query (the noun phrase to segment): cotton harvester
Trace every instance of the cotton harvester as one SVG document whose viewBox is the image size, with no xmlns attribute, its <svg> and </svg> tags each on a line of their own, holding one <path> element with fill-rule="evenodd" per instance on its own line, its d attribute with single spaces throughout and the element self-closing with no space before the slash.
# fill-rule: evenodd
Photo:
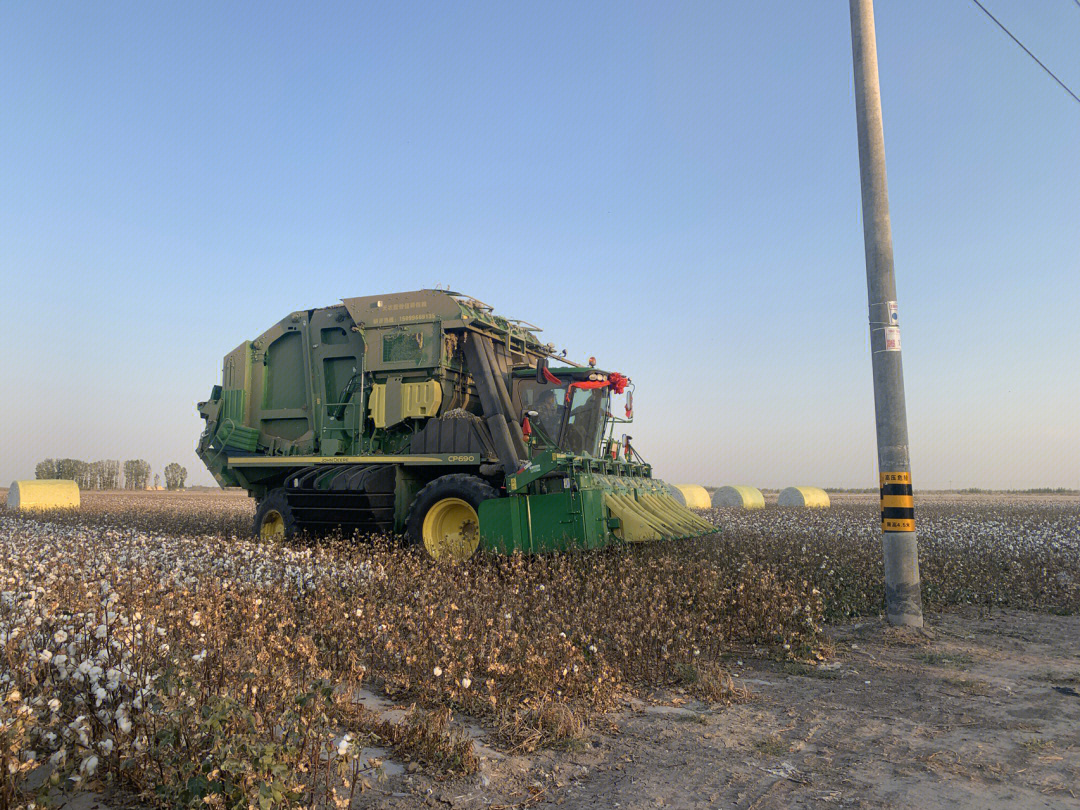
<svg viewBox="0 0 1080 810">
<path fill-rule="evenodd" d="M 206 423 L 196 451 L 221 486 L 242 486 L 256 499 L 255 533 L 266 540 L 336 528 L 364 533 L 403 533 L 437 559 L 465 560 L 481 548 L 502 553 L 553 551 L 703 535 L 716 529 L 673 498 L 624 435 L 616 438 L 616 427 L 632 418 L 632 386 L 626 376 L 559 360 L 551 344 L 541 344 L 531 323 L 496 316 L 486 304 L 441 289 L 414 292 L 344 299 L 341 305 L 292 313 L 252 342 L 247 340 L 225 357 L 222 382 L 198 408 Z M 612 415 L 612 396 L 626 395 L 625 418 Z"/>
</svg>

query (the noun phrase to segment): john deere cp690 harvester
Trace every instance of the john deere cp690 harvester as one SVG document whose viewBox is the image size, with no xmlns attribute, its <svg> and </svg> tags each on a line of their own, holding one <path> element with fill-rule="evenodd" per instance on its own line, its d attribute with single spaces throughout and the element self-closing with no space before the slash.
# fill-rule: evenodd
<svg viewBox="0 0 1080 810">
<path fill-rule="evenodd" d="M 253 341 L 245 341 L 224 358 L 223 381 L 198 408 L 207 423 L 196 450 L 221 486 L 243 486 L 257 501 L 255 532 L 266 539 L 337 528 L 365 533 L 403 533 L 437 559 L 466 559 L 478 550 L 538 552 L 702 535 L 715 528 L 675 500 L 623 435 L 616 439 L 616 426 L 633 415 L 628 377 L 592 366 L 554 365 L 554 346 L 540 342 L 532 325 L 501 317 L 477 300 L 441 290 L 424 291 L 344 299 L 341 305 L 294 312 Z M 612 395 L 626 395 L 626 419 L 612 415 Z"/>
</svg>

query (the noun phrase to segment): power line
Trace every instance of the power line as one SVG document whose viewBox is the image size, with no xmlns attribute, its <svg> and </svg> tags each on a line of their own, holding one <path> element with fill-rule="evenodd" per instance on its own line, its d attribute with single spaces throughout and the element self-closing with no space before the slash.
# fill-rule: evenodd
<svg viewBox="0 0 1080 810">
<path fill-rule="evenodd" d="M 971 1 L 981 10 L 1049 75 L 1078 103 L 1080 103 L 1080 97 L 1075 93 L 1060 79 L 1022 43 L 995 17 L 978 0 Z M 1073 1 L 1080 5 L 1080 0 Z"/>
</svg>

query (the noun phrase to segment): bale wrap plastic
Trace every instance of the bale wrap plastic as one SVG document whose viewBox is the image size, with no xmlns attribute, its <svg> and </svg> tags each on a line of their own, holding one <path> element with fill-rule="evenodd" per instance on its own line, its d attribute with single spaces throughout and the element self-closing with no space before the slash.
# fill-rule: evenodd
<svg viewBox="0 0 1080 810">
<path fill-rule="evenodd" d="M 762 493 L 756 487 L 734 485 L 721 487 L 713 494 L 712 501 L 716 507 L 722 507 L 748 509 L 764 508 L 765 502 Z"/>
<path fill-rule="evenodd" d="M 788 487 L 780 492 L 778 498 L 778 506 L 785 507 L 826 508 L 830 507 L 830 500 L 828 495 L 824 490 L 813 487 Z"/>
<path fill-rule="evenodd" d="M 14 481 L 8 491 L 7 508 L 11 510 L 78 509 L 80 505 L 80 493 L 76 482 L 68 480 L 28 480 L 24 481 Z"/>
<path fill-rule="evenodd" d="M 708 491 L 702 486 L 690 484 L 673 484 L 669 486 L 672 496 L 679 502 L 685 506 L 694 509 L 706 509 L 711 508 L 712 502 Z"/>
</svg>

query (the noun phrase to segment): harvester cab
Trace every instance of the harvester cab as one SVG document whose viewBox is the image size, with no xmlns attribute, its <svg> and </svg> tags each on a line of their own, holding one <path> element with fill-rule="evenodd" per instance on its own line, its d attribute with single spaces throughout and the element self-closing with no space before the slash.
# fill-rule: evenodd
<svg viewBox="0 0 1080 810">
<path fill-rule="evenodd" d="M 337 528 L 364 533 L 401 532 L 436 558 L 465 559 L 480 549 L 499 552 L 541 552 L 702 535 L 716 529 L 677 501 L 616 428 L 632 419 L 632 382 L 623 374 L 565 362 L 536 337 L 537 327 L 497 316 L 487 305 L 452 292 L 425 290 L 419 292 L 346 299 L 339 306 L 296 312 L 226 356 L 222 382 L 198 409 L 207 423 L 196 450 L 222 486 L 242 486 L 257 500 L 255 533 L 266 539 Z M 612 398 L 626 394 L 625 418 L 612 414 Z"/>
<path fill-rule="evenodd" d="M 541 443 L 548 448 L 578 455 L 602 456 L 601 445 L 609 425 L 614 428 L 614 420 L 610 411 L 611 394 L 622 394 L 628 380 L 621 375 L 599 372 L 595 368 L 567 367 L 554 372 L 544 365 L 538 375 L 530 368 L 514 370 L 513 375 L 514 402 L 523 419 L 529 418 L 530 413 L 534 414 L 530 425 L 535 424 Z"/>
</svg>

